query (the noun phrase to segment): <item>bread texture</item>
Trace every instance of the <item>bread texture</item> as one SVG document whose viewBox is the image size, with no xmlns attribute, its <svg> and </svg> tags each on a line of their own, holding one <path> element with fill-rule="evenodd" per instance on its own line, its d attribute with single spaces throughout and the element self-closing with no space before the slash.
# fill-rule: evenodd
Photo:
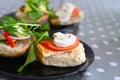
<svg viewBox="0 0 120 80">
<path fill-rule="evenodd" d="M 23 20 L 24 22 L 29 23 L 33 23 L 33 20 L 29 19 L 27 15 L 28 14 L 26 14 L 22 11 L 19 9 L 16 13 L 15 15 L 17 19 Z M 35 23 L 39 24 L 47 21 L 49 17 L 49 15 L 48 14 L 44 14 L 43 16 L 38 19 Z"/>
<path fill-rule="evenodd" d="M 71 50 L 65 51 L 53 51 L 46 48 L 40 44 L 37 44 L 37 55 L 39 60 L 42 64 L 50 66 L 63 67 L 73 67 L 81 64 L 85 62 L 86 60 L 84 49 L 83 44 L 82 43 L 78 43 L 80 44 L 75 48 Z"/>
<path fill-rule="evenodd" d="M 60 22 L 58 18 L 52 19 L 50 21 L 51 24 L 56 26 L 63 25 L 70 25 L 75 23 L 79 23 L 81 20 L 82 22 L 82 20 L 84 17 L 84 13 L 82 11 L 80 12 L 78 17 L 71 18 L 68 22 Z"/>
<path fill-rule="evenodd" d="M 22 40 L 16 41 L 16 46 L 13 48 L 11 48 L 11 46 L 5 43 L 0 43 L 0 56 L 5 57 L 12 58 L 22 56 L 28 49 L 31 43 L 31 39 L 25 39 L 27 40 Z"/>
</svg>

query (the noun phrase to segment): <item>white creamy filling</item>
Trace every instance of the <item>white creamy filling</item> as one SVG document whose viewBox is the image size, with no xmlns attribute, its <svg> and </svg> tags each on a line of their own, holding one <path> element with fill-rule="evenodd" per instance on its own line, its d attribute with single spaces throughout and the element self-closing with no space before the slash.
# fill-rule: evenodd
<svg viewBox="0 0 120 80">
<path fill-rule="evenodd" d="M 54 44 L 59 47 L 67 47 L 74 44 L 76 40 L 76 36 L 72 35 L 74 34 L 67 33 L 69 34 L 64 34 L 60 32 L 55 33 L 53 34 L 54 40 Z"/>
<path fill-rule="evenodd" d="M 70 20 L 72 13 L 75 7 L 74 5 L 70 3 L 66 3 L 65 5 L 56 12 L 56 14 L 58 17 L 60 22 L 66 22 Z"/>
</svg>

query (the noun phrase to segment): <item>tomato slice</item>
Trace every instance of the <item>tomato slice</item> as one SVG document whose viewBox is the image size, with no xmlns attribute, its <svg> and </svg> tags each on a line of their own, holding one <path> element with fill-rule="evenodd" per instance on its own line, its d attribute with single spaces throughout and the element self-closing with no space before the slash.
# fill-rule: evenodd
<svg viewBox="0 0 120 80">
<path fill-rule="evenodd" d="M 42 41 L 41 43 L 42 45 L 43 46 L 51 50 L 56 51 L 65 51 L 70 50 L 78 46 L 79 42 L 79 38 L 77 36 L 76 38 L 76 42 L 74 44 L 67 47 L 58 47 L 55 45 L 54 44 L 53 40 Z"/>
<path fill-rule="evenodd" d="M 80 12 L 78 8 L 76 7 L 75 7 L 72 13 L 72 16 L 70 17 L 75 17 L 79 16 L 79 12 Z"/>
</svg>

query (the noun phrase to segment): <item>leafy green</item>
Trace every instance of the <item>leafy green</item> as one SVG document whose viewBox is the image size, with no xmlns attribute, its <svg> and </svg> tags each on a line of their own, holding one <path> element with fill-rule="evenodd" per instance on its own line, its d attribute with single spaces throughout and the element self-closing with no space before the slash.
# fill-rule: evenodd
<svg viewBox="0 0 120 80">
<path fill-rule="evenodd" d="M 23 72 L 21 71 L 30 63 L 36 60 L 36 54 L 35 49 L 33 44 L 32 42 L 28 53 L 28 54 L 25 64 L 18 68 L 20 69 L 16 70 L 19 72 Z"/>
<path fill-rule="evenodd" d="M 6 16 L 0 21 L 0 24 L 2 27 L 0 28 L 0 30 L 4 30 L 4 31 L 7 31 L 11 35 L 13 36 L 19 37 L 19 35 L 22 35 L 22 36 L 28 36 L 29 34 L 28 34 L 28 31 L 24 28 L 25 26 L 23 25 L 19 25 L 18 22 L 13 19 L 12 17 L 6 17 Z M 19 34 L 19 35 L 18 34 Z"/>
<path fill-rule="evenodd" d="M 13 18 L 9 17 L 4 17 L 0 22 L 0 26 L 2 26 L 0 29 L 1 30 L 9 31 L 8 32 L 9 34 L 14 35 L 16 35 L 12 32 L 15 31 L 16 31 L 16 29 L 10 26 L 14 26 L 16 23 L 16 22 Z"/>
<path fill-rule="evenodd" d="M 58 16 L 56 16 L 54 10 L 50 10 L 50 19 L 54 19 Z"/>
<path fill-rule="evenodd" d="M 35 21 L 36 20 L 37 20 L 42 16 L 40 12 L 34 11 L 30 11 L 32 12 L 28 12 L 28 16 L 30 19 Z"/>
<path fill-rule="evenodd" d="M 53 10 L 49 9 L 49 1 L 47 0 L 26 0 L 26 2 L 29 6 L 31 9 L 31 11 L 28 11 L 27 14 L 29 18 L 35 21 L 36 20 L 40 18 L 40 16 L 41 18 L 44 13 L 46 14 L 49 14 L 50 16 L 50 18 L 54 18 L 55 16 L 55 12 Z"/>
<path fill-rule="evenodd" d="M 49 36 L 49 33 L 46 31 L 41 33 L 35 32 L 34 33 L 36 37 L 37 35 L 37 38 L 35 42 L 35 44 L 40 43 L 42 40 L 51 39 Z"/>
<path fill-rule="evenodd" d="M 40 43 L 42 40 L 51 39 L 49 36 L 48 32 L 47 31 L 40 33 L 36 32 L 32 32 L 34 33 L 34 37 L 35 35 L 37 39 L 31 44 L 27 58 L 25 63 L 23 63 L 25 64 L 18 68 L 20 69 L 16 70 L 19 72 L 23 72 L 21 71 L 29 64 L 35 61 L 36 59 L 37 61 L 36 54 L 36 49 L 35 51 L 36 47 L 36 44 Z"/>
<path fill-rule="evenodd" d="M 49 24 L 43 24 L 41 28 L 38 29 L 41 31 L 50 31 L 50 27 Z"/>
<path fill-rule="evenodd" d="M 30 31 L 34 31 L 37 30 L 41 32 L 45 31 L 49 31 L 50 30 L 50 26 L 47 24 L 40 24 L 42 25 L 38 24 L 29 24 L 21 22 L 17 21 L 19 22 L 15 21 L 12 17 L 5 17 L 0 21 L 0 25 L 3 27 L 0 27 L 0 30 L 2 30 L 6 31 L 12 36 L 20 37 L 18 36 L 21 35 L 27 36 L 31 35 L 30 32 Z"/>
</svg>

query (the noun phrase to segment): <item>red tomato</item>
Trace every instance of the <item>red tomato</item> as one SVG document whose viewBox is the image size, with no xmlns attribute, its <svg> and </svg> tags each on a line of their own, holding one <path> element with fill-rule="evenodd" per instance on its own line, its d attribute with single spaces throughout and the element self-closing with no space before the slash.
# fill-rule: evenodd
<svg viewBox="0 0 120 80">
<path fill-rule="evenodd" d="M 80 12 L 78 8 L 77 7 L 75 8 L 74 9 L 72 13 L 72 17 L 76 17 L 79 16 L 79 12 Z"/>
<path fill-rule="evenodd" d="M 41 43 L 42 45 L 43 46 L 51 50 L 56 51 L 65 51 L 70 50 L 78 46 L 79 42 L 79 38 L 77 36 L 76 38 L 76 42 L 74 44 L 67 47 L 59 47 L 55 46 L 53 40 L 42 41 Z"/>
</svg>

